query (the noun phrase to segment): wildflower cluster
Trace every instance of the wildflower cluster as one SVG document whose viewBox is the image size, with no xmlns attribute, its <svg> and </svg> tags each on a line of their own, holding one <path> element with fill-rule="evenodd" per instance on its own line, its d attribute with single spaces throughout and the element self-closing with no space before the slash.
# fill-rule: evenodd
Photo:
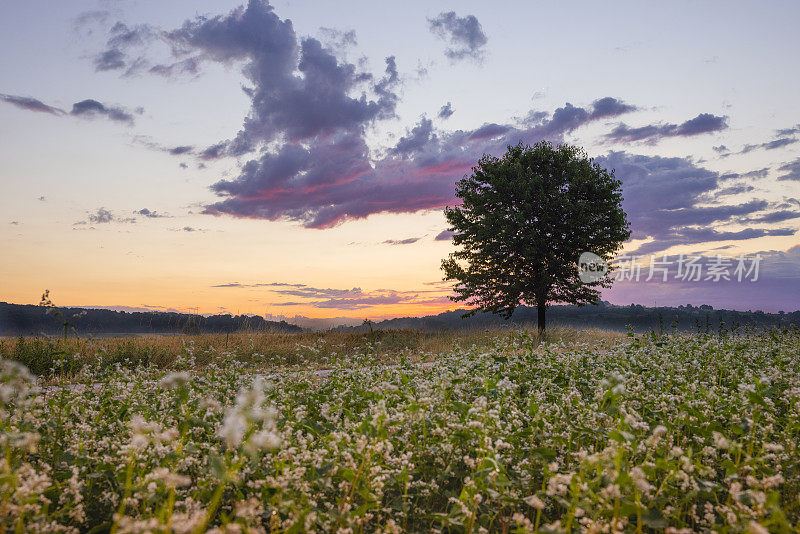
<svg viewBox="0 0 800 534">
<path fill-rule="evenodd" d="M 497 338 L 491 350 L 459 349 L 432 357 L 432 364 L 342 365 L 327 373 L 309 372 L 273 374 L 268 384 L 254 369 L 234 362 L 166 374 L 153 368 L 118 369 L 84 376 L 76 387 L 40 387 L 24 367 L 0 360 L 0 528 L 5 531 L 56 532 L 104 531 L 121 532 L 492 532 L 793 531 L 800 518 L 800 334 L 789 331 L 719 337 L 707 335 L 648 336 L 604 343 L 536 343 L 524 332 Z"/>
</svg>

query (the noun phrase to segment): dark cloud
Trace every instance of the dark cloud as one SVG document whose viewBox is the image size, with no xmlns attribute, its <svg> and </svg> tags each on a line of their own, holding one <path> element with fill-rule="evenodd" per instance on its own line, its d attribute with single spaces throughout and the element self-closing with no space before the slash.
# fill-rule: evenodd
<svg viewBox="0 0 800 534">
<path fill-rule="evenodd" d="M 664 138 L 673 137 L 686 137 L 721 131 L 727 128 L 727 117 L 718 116 L 707 113 L 703 113 L 680 124 L 659 124 L 633 128 L 622 122 L 604 137 L 607 141 L 621 143 L 643 142 L 653 145 Z"/>
<path fill-rule="evenodd" d="M 181 155 L 189 153 L 193 150 L 193 146 L 187 146 L 179 146 L 173 147 L 168 149 L 169 154 L 174 155 Z"/>
<path fill-rule="evenodd" d="M 667 158 L 655 156 L 634 155 L 623 152 L 612 152 L 595 160 L 602 166 L 615 170 L 615 174 L 623 183 L 623 206 L 631 223 L 632 239 L 651 241 L 640 246 L 635 252 L 639 254 L 656 253 L 677 245 L 689 245 L 708 241 L 741 240 L 773 235 L 792 235 L 793 230 L 785 228 L 770 229 L 752 228 L 736 231 L 719 230 L 720 226 L 746 219 L 771 208 L 771 203 L 761 200 L 753 200 L 739 204 L 705 205 L 702 199 L 716 196 L 721 180 L 720 174 L 698 166 L 688 158 Z"/>
<path fill-rule="evenodd" d="M 93 224 L 125 223 L 136 223 L 137 219 L 134 217 L 119 218 L 107 209 L 101 207 L 94 212 L 89 214 L 86 220 L 74 222 L 73 226 L 79 226 Z"/>
<path fill-rule="evenodd" d="M 769 174 L 770 169 L 767 167 L 763 168 L 754 170 L 742 173 L 732 172 L 726 173 L 719 176 L 720 180 L 747 179 L 752 180 L 764 178 Z"/>
<path fill-rule="evenodd" d="M 737 185 L 728 187 L 714 191 L 713 194 L 715 197 L 740 194 L 751 192 L 756 189 L 753 186 L 741 184 L 742 185 Z"/>
<path fill-rule="evenodd" d="M 588 108 L 578 107 L 568 103 L 551 114 L 540 113 L 517 124 L 485 124 L 474 130 L 436 131 L 431 121 L 424 117 L 378 160 L 373 159 L 361 132 L 342 131 L 307 143 L 287 143 L 276 150 L 264 153 L 259 159 L 246 162 L 238 178 L 216 182 L 211 188 L 225 199 L 207 206 L 205 213 L 274 220 L 285 219 L 301 221 L 306 227 L 327 228 L 349 219 L 363 218 L 376 213 L 406 213 L 443 207 L 454 202 L 454 184 L 485 154 L 501 155 L 509 144 L 530 143 L 543 139 L 561 143 L 565 134 L 608 114 L 628 112 L 633 106 L 595 107 L 596 103 L 608 103 L 610 99 L 600 99 Z"/>
<path fill-rule="evenodd" d="M 747 221 L 769 223 L 775 223 L 793 219 L 800 218 L 800 211 L 794 210 L 780 210 L 769 213 L 748 219 Z"/>
<path fill-rule="evenodd" d="M 400 138 L 396 144 L 390 151 L 395 154 L 408 155 L 422 150 L 432 142 L 435 142 L 435 135 L 433 132 L 433 122 L 423 116 L 418 123 L 409 131 L 407 131 L 406 135 Z"/>
<path fill-rule="evenodd" d="M 31 97 L 17 96 L 4 94 L 0 94 L 0 100 L 13 105 L 24 110 L 47 113 L 59 116 L 65 114 L 65 111 L 49 105 L 45 104 L 39 100 Z"/>
<path fill-rule="evenodd" d="M 786 129 L 782 129 L 776 130 L 776 136 L 781 137 L 791 136 L 796 134 L 800 134 L 800 124 Z"/>
<path fill-rule="evenodd" d="M 723 145 L 718 145 L 720 146 L 712 146 L 713 150 L 719 154 L 726 154 L 730 152 L 730 151 L 727 146 Z"/>
<path fill-rule="evenodd" d="M 778 168 L 784 173 L 778 176 L 778 180 L 784 181 L 787 180 L 796 181 L 800 181 L 800 156 L 793 161 L 787 163 Z"/>
<path fill-rule="evenodd" d="M 114 121 L 130 124 L 134 122 L 133 114 L 121 107 L 105 105 L 96 100 L 91 99 L 87 99 L 74 104 L 69 115 L 87 118 L 102 116 Z M 64 110 L 48 105 L 35 98 L 0 94 L 0 100 L 11 104 L 22 109 L 30 111 L 49 113 L 58 116 L 62 116 L 67 114 Z M 137 108 L 137 112 L 143 112 L 143 108 Z"/>
<path fill-rule="evenodd" d="M 428 26 L 431 32 L 449 43 L 449 47 L 445 49 L 445 54 L 450 60 L 455 61 L 470 58 L 480 62 L 485 56 L 484 48 L 488 41 L 480 23 L 474 15 L 468 15 L 464 17 L 458 17 L 454 11 L 440 13 L 437 17 L 428 19 Z"/>
<path fill-rule="evenodd" d="M 225 151 L 230 144 L 226 142 L 221 142 L 210 146 L 200 152 L 198 156 L 200 159 L 208 161 L 218 159 L 224 157 Z"/>
<path fill-rule="evenodd" d="M 383 241 L 382 244 L 393 245 L 403 245 L 412 244 L 417 242 L 422 238 L 418 237 L 408 238 L 399 240 L 395 240 L 391 239 Z"/>
<path fill-rule="evenodd" d="M 149 70 L 150 73 L 162 76 L 168 78 L 174 77 L 178 75 L 184 75 L 188 74 L 193 75 L 197 75 L 200 70 L 200 59 L 195 57 L 191 57 L 167 65 L 163 64 L 154 65 Z"/>
<path fill-rule="evenodd" d="M 170 216 L 165 214 L 164 214 L 151 210 L 147 208 L 142 209 L 134 212 L 135 214 L 143 216 L 149 218 L 166 218 Z"/>
<path fill-rule="evenodd" d="M 772 150 L 786 146 L 798 142 L 798 139 L 786 137 L 780 138 L 770 141 L 758 144 L 748 144 L 744 146 L 738 154 L 746 154 L 758 149 Z"/>
<path fill-rule="evenodd" d="M 444 120 L 447 119 L 454 114 L 455 110 L 452 107 L 451 101 L 447 103 L 441 107 L 437 115 L 439 118 Z"/>
<path fill-rule="evenodd" d="M 620 100 L 612 97 L 607 97 L 596 100 L 593 104 L 590 116 L 592 120 L 615 117 L 630 112 L 636 111 L 638 108 L 632 105 L 627 104 Z"/>
<path fill-rule="evenodd" d="M 96 71 L 100 72 L 126 69 L 126 74 L 133 74 L 146 66 L 147 62 L 140 54 L 130 58 L 128 52 L 143 47 L 159 36 L 159 32 L 150 25 L 139 25 L 131 27 L 122 22 L 118 22 L 110 28 L 105 49 L 95 56 L 94 63 Z"/>
<path fill-rule="evenodd" d="M 124 53 L 117 49 L 110 49 L 105 51 L 104 51 L 96 56 L 94 62 L 96 71 L 102 71 L 117 70 L 125 67 L 126 62 Z"/>
<path fill-rule="evenodd" d="M 96 224 L 100 224 L 109 223 L 115 220 L 115 216 L 110 212 L 103 208 L 99 208 L 96 213 L 90 214 L 88 218 L 90 223 Z"/>
<path fill-rule="evenodd" d="M 134 118 L 132 114 L 121 107 L 109 106 L 103 104 L 96 100 L 89 99 L 74 103 L 70 115 L 88 118 L 104 117 L 110 120 L 129 124 L 133 124 Z"/>
<path fill-rule="evenodd" d="M 449 230 L 443 230 L 443 231 L 436 235 L 435 240 L 438 241 L 451 241 L 454 234 L 454 232 Z"/>
<path fill-rule="evenodd" d="M 761 144 L 766 150 L 770 150 L 775 149 L 789 145 L 798 142 L 798 139 L 792 138 L 780 138 Z"/>
<path fill-rule="evenodd" d="M 398 71 L 393 57 L 386 58 L 385 74 L 376 80 L 372 74 L 360 71 L 356 65 L 338 59 L 332 50 L 313 38 L 297 39 L 291 20 L 281 20 L 266 2 L 253 0 L 248 5 L 221 16 L 186 21 L 181 28 L 162 34 L 177 56 L 188 55 L 201 62 L 212 61 L 230 65 L 244 61 L 243 73 L 253 87 L 246 89 L 252 100 L 251 111 L 236 139 L 203 154 L 208 159 L 225 155 L 239 155 L 252 151 L 260 144 L 280 138 L 288 142 L 304 142 L 345 130 L 357 132 L 373 121 L 393 117 L 397 99 L 394 89 L 399 82 Z M 372 100 L 364 94 L 352 96 L 355 91 L 367 88 L 376 96 Z"/>
</svg>

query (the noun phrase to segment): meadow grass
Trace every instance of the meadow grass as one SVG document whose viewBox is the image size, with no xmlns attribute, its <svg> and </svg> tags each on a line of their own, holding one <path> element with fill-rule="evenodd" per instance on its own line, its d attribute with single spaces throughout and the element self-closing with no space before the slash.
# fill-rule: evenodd
<svg viewBox="0 0 800 534">
<path fill-rule="evenodd" d="M 100 368 L 153 366 L 163 370 L 189 366 L 198 368 L 227 359 L 251 365 L 263 370 L 278 370 L 295 367 L 327 368 L 340 362 L 351 361 L 354 356 L 367 356 L 373 363 L 396 363 L 404 359 L 415 361 L 431 360 L 437 354 L 450 352 L 456 347 L 489 347 L 496 338 L 510 332 L 504 329 L 457 331 L 377 330 L 365 333 L 347 332 L 311 332 L 296 334 L 245 332 L 226 334 L 82 338 L 40 337 L 0 338 L 0 357 L 22 363 L 34 374 L 43 378 L 54 377 L 69 378 L 76 375 L 87 365 Z M 545 337 L 551 341 L 595 341 L 619 339 L 624 335 L 612 330 L 552 327 Z M 519 328 L 538 341 L 539 335 L 534 328 Z"/>
<path fill-rule="evenodd" d="M 93 344 L 79 370 L 55 378 L 84 385 L 40 388 L 41 381 L 16 361 L 0 360 L 0 530 L 20 532 L 510 532 L 799 532 L 800 512 L 800 331 L 790 330 L 718 335 L 627 335 L 566 331 L 542 341 L 531 330 L 437 335 L 403 332 L 380 338 L 350 334 L 312 335 L 280 341 L 294 355 L 292 341 L 322 348 L 310 350 L 269 384 L 260 377 L 272 364 L 260 357 L 281 339 L 238 338 L 236 347 L 220 338 L 108 340 L 107 350 L 125 342 L 141 349 L 157 344 L 165 359 L 139 366 L 124 361 L 109 365 L 92 358 Z M 343 354 L 329 360 L 319 357 L 336 344 Z M 311 371 L 313 361 L 333 370 L 324 377 Z M 213 347 L 215 357 L 198 358 L 198 347 Z"/>
</svg>

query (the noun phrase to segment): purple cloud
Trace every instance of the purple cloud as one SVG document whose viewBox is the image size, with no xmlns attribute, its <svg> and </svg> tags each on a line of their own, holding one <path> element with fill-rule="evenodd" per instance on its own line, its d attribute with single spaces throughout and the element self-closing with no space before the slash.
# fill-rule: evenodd
<svg viewBox="0 0 800 534">
<path fill-rule="evenodd" d="M 778 175 L 778 180 L 784 181 L 788 180 L 795 181 L 800 181 L 800 156 L 798 158 L 779 167 L 779 170 L 784 172 L 779 177 Z"/>
<path fill-rule="evenodd" d="M 303 142 L 287 143 L 277 150 L 264 153 L 259 159 L 247 162 L 236 179 L 219 181 L 211 187 L 213 191 L 225 198 L 206 207 L 205 213 L 274 220 L 285 219 L 300 221 L 307 227 L 328 228 L 349 219 L 363 218 L 376 213 L 406 213 L 438 208 L 454 203 L 454 183 L 478 161 L 483 154 L 501 154 L 509 144 L 529 143 L 544 139 L 561 142 L 565 134 L 611 113 L 625 113 L 634 108 L 615 99 L 599 99 L 589 108 L 577 107 L 569 103 L 550 114 L 536 114 L 535 119 L 515 124 L 485 124 L 473 130 L 436 131 L 431 120 L 424 117 L 393 146 L 383 158 L 373 160 L 361 131 L 353 133 L 344 127 L 334 134 Z M 610 101 L 618 103 L 615 110 L 607 106 Z"/>
<path fill-rule="evenodd" d="M 601 166 L 615 170 L 615 174 L 623 183 L 623 206 L 631 223 L 632 239 L 651 241 L 640 246 L 635 252 L 639 254 L 648 254 L 663 251 L 673 246 L 725 240 L 741 240 L 774 235 L 792 235 L 794 230 L 787 228 L 749 228 L 738 231 L 726 231 L 718 229 L 721 225 L 738 221 L 743 222 L 757 214 L 774 208 L 773 204 L 762 200 L 753 200 L 738 204 L 707 205 L 702 199 L 716 196 L 723 178 L 718 173 L 698 166 L 690 158 L 666 158 L 655 156 L 634 155 L 623 152 L 612 152 L 596 160 Z"/>
<path fill-rule="evenodd" d="M 445 51 L 446 57 L 455 62 L 466 58 L 470 58 L 476 61 L 481 61 L 485 56 L 484 48 L 488 41 L 480 23 L 474 15 L 468 15 L 464 17 L 458 17 L 454 11 L 440 13 L 437 17 L 428 19 L 429 30 L 443 40 L 447 41 L 450 45 Z"/>
<path fill-rule="evenodd" d="M 654 144 L 665 138 L 672 137 L 686 137 L 721 131 L 727 128 L 727 117 L 718 116 L 707 113 L 703 113 L 680 124 L 659 124 L 633 128 L 622 122 L 605 136 L 606 141 L 622 143 L 644 142 L 648 144 Z"/>
<path fill-rule="evenodd" d="M 80 117 L 89 118 L 104 117 L 110 120 L 129 124 L 133 124 L 134 118 L 132 114 L 120 107 L 108 106 L 101 103 L 96 100 L 91 99 L 87 99 L 74 104 L 70 113 L 71 115 Z"/>
<path fill-rule="evenodd" d="M 25 110 L 52 114 L 58 116 L 64 115 L 65 111 L 46 104 L 37 99 L 31 97 L 17 96 L 4 94 L 0 94 L 0 100 Z"/>
<path fill-rule="evenodd" d="M 451 101 L 446 103 L 448 104 L 443 105 L 440 109 L 437 115 L 440 119 L 445 120 L 454 114 L 455 110 L 452 107 Z"/>
<path fill-rule="evenodd" d="M 418 237 L 408 238 L 399 240 L 389 239 L 382 242 L 382 244 L 395 245 L 401 245 L 412 244 L 417 242 L 422 238 Z"/>
</svg>

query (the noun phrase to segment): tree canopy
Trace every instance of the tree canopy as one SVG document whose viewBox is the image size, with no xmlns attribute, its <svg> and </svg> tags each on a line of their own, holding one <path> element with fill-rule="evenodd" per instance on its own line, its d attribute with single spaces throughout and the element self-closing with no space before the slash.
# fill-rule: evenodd
<svg viewBox="0 0 800 534">
<path fill-rule="evenodd" d="M 465 302 L 473 308 L 469 315 L 479 311 L 497 313 L 508 319 L 518 305 L 525 304 L 537 307 L 539 328 L 544 331 L 546 306 L 551 303 L 585 304 L 598 302 L 601 288 L 611 284 L 610 277 L 583 284 L 578 275 L 578 257 L 587 250 L 609 261 L 630 235 L 628 220 L 622 208 L 621 182 L 614 177 L 614 173 L 599 166 L 579 147 L 564 145 L 555 146 L 543 141 L 531 146 L 522 145 L 510 146 L 502 158 L 485 155 L 467 176 L 456 182 L 456 194 L 462 205 L 446 208 L 445 213 L 457 250 L 441 263 L 447 280 L 456 281 L 453 300 Z"/>
</svg>

